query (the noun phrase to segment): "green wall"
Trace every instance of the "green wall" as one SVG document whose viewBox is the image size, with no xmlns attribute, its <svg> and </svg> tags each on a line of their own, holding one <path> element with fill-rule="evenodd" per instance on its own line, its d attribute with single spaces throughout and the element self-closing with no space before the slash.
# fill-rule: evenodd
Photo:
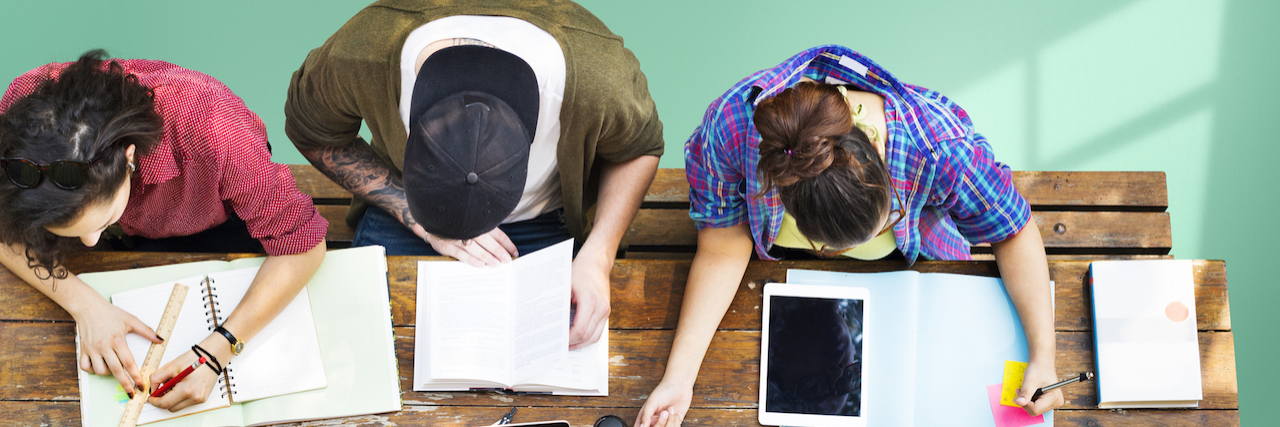
<svg viewBox="0 0 1280 427">
<path fill-rule="evenodd" d="M 1158 170 L 1167 172 L 1176 257 L 1227 259 L 1243 424 L 1280 426 L 1280 413 L 1265 406 L 1280 397 L 1272 384 L 1280 383 L 1280 368 L 1271 362 L 1280 351 L 1275 313 L 1280 293 L 1265 268 L 1269 244 L 1280 235 L 1269 221 L 1277 206 L 1274 169 L 1280 150 L 1268 124 L 1277 123 L 1280 67 L 1280 3 L 1260 1 L 1081 0 L 1070 2 L 1036 2 L 991 0 L 918 2 L 583 0 L 639 57 L 666 127 L 667 151 L 662 167 L 682 167 L 682 145 L 709 103 L 735 81 L 813 45 L 845 44 L 870 56 L 901 79 L 945 92 L 968 110 L 1003 162 L 1023 170 Z M 231 87 L 267 124 L 280 163 L 306 163 L 284 138 L 282 105 L 289 76 L 304 57 L 364 4 L 360 0 L 186 1 L 24 1 L 0 0 L 1 80 L 6 81 L 43 63 L 72 60 L 85 50 L 102 46 L 115 56 L 163 59 L 213 75 Z"/>
</svg>

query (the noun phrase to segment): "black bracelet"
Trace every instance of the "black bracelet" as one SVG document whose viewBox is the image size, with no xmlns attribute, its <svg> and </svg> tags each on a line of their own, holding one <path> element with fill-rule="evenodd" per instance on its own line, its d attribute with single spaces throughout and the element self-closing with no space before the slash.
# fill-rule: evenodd
<svg viewBox="0 0 1280 427">
<path fill-rule="evenodd" d="M 209 363 L 206 364 L 213 370 L 216 375 L 222 375 L 223 370 L 222 366 L 215 357 L 197 344 L 192 345 L 192 351 L 198 355 L 207 358 Z"/>
</svg>

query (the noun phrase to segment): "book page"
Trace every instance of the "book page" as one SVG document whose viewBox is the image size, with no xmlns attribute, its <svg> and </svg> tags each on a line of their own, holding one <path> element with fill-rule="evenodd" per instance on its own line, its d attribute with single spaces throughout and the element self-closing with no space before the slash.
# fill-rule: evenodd
<svg viewBox="0 0 1280 427">
<path fill-rule="evenodd" d="M 920 274 L 917 378 L 915 389 L 917 402 L 930 402 L 917 408 L 915 421 L 917 425 L 990 425 L 992 415 L 989 398 L 985 390 L 988 385 L 1001 382 L 1004 375 L 1005 360 L 1027 362 L 1029 356 L 1026 339 L 1019 317 L 1000 278 L 938 273 Z M 1052 412 L 1044 415 L 1045 425 L 1053 426 L 1053 416 Z M 949 396 L 941 400 L 935 396 Z"/>
<path fill-rule="evenodd" d="M 390 308 L 385 251 L 381 246 L 364 247 L 329 251 L 320 267 L 306 287 L 314 315 L 314 328 L 319 340 L 328 387 L 258 400 L 236 405 L 244 410 L 244 424 L 255 425 L 362 415 L 401 410 L 401 403 Z M 241 260 L 233 266 L 250 266 L 250 260 Z"/>
<path fill-rule="evenodd" d="M 609 336 L 605 323 L 606 331 L 596 343 L 589 346 L 569 351 L 564 359 L 535 374 L 523 383 L 513 388 L 517 391 L 540 392 L 551 392 L 557 395 L 608 396 L 608 364 Z"/>
<path fill-rule="evenodd" d="M 182 355 L 209 335 L 212 326 L 211 319 L 207 315 L 207 304 L 204 299 L 205 295 L 204 276 L 197 276 L 176 281 L 189 289 L 178 318 L 161 359 L 161 367 Z M 135 316 L 154 330 L 158 325 L 174 286 L 171 281 L 161 284 L 118 293 L 111 297 L 112 304 Z M 219 377 L 219 383 L 214 386 L 205 402 L 172 412 L 145 403 L 139 419 L 139 425 L 230 406 L 230 403 L 223 393 L 223 377 Z M 151 342 L 135 334 L 128 334 L 125 339 L 139 367 L 145 358 Z"/>
<path fill-rule="evenodd" d="M 244 402 L 291 393 L 322 388 L 327 384 L 308 294 L 305 286 L 285 309 L 246 343 L 242 353 L 225 364 L 230 381 L 231 401 Z M 250 287 L 259 269 L 254 267 L 209 275 L 217 304 L 219 325 L 225 321 L 239 304 Z"/>
<path fill-rule="evenodd" d="M 915 421 L 918 400 L 915 391 L 917 374 L 916 365 L 918 354 L 916 337 L 918 324 L 917 316 L 922 309 L 918 305 L 920 290 L 918 283 L 920 274 L 912 271 L 877 273 L 845 273 L 799 270 L 788 270 L 786 282 L 794 284 L 841 286 L 867 288 L 870 292 L 865 307 L 866 336 L 873 337 L 863 343 L 863 404 L 862 411 L 879 425 L 931 425 Z M 927 399 L 925 408 L 929 408 L 935 399 Z"/>
<path fill-rule="evenodd" d="M 430 303 L 431 299 L 430 288 L 427 284 L 430 276 L 431 265 L 424 265 L 433 261 L 419 261 L 418 265 L 416 293 L 418 303 L 416 307 L 414 335 L 415 349 L 413 381 L 413 391 L 446 391 L 467 390 L 471 388 L 484 388 L 505 387 L 505 385 L 474 380 L 432 380 L 430 368 L 430 335 Z"/>
<path fill-rule="evenodd" d="M 429 346 L 424 353 L 417 353 L 417 357 L 430 356 L 430 375 L 432 380 L 477 380 L 510 385 L 511 327 L 512 322 L 511 293 L 514 279 L 510 264 L 497 267 L 476 268 L 459 261 L 419 263 L 420 270 L 425 269 L 427 282 L 418 284 L 429 288 L 430 301 L 419 301 L 419 312 L 425 308 L 429 317 Z"/>
<path fill-rule="evenodd" d="M 514 289 L 514 332 L 512 367 L 512 377 L 520 380 L 539 373 L 552 364 L 564 361 L 568 353 L 570 314 L 571 269 L 573 240 L 571 239 L 516 259 L 510 266 L 514 271 L 516 282 Z"/>
</svg>

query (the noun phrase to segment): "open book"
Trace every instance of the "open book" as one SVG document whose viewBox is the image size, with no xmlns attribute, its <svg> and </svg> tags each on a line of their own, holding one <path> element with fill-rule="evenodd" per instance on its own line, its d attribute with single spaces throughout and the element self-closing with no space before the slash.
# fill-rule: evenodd
<svg viewBox="0 0 1280 427">
<path fill-rule="evenodd" d="M 381 246 L 331 251 L 306 288 L 231 361 L 222 361 L 227 370 L 207 401 L 175 413 L 145 405 L 139 423 L 154 422 L 153 426 L 248 426 L 394 411 L 401 409 L 390 316 L 384 251 Z M 84 274 L 79 277 L 114 303 L 155 328 L 175 282 L 191 287 L 161 361 L 163 365 L 209 335 L 213 325 L 225 319 L 240 302 L 264 258 L 252 258 L 228 262 L 212 261 L 103 273 Z M 84 425 L 117 425 L 127 402 L 121 402 L 118 382 L 111 376 L 99 376 L 80 371 L 81 413 Z M 138 364 L 144 358 L 150 342 L 131 334 L 126 338 Z M 206 316 L 210 304 L 216 309 Z"/>
<path fill-rule="evenodd" d="M 461 262 L 420 262 L 418 268 L 418 289 L 415 346 L 414 390 L 425 391 L 463 390 L 482 388 L 510 389 L 515 391 L 578 395 L 608 395 L 607 363 L 607 333 L 596 344 L 574 351 L 568 351 L 570 320 L 570 285 L 573 242 L 569 240 L 517 259 L 499 267 L 476 268 Z"/>
<path fill-rule="evenodd" d="M 866 311 L 866 334 L 877 342 L 865 347 L 863 357 L 862 408 L 874 417 L 876 425 L 915 425 L 990 426 L 994 421 L 987 386 L 1001 382 L 1005 360 L 1028 361 L 1027 341 L 1018 316 L 999 278 L 908 271 L 877 273 L 840 273 L 789 269 L 786 283 L 859 287 L 868 289 L 875 304 L 868 304 Z M 1054 425 L 1051 411 L 1044 416 L 1046 426 Z"/>
</svg>

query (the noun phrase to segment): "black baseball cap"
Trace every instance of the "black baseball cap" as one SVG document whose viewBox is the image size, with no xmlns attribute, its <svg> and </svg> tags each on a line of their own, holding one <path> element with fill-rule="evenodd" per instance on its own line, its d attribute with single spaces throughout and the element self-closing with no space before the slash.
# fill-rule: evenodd
<svg viewBox="0 0 1280 427">
<path fill-rule="evenodd" d="M 409 119 L 410 131 L 406 147 L 403 180 L 410 213 L 428 233 L 450 239 L 470 239 L 496 228 L 515 208 L 523 193 L 527 175 L 530 147 L 536 128 L 539 104 L 539 94 L 536 77 L 531 67 L 517 56 L 499 49 L 479 46 L 457 46 L 439 50 L 427 58 L 417 75 L 411 99 Z"/>
</svg>

